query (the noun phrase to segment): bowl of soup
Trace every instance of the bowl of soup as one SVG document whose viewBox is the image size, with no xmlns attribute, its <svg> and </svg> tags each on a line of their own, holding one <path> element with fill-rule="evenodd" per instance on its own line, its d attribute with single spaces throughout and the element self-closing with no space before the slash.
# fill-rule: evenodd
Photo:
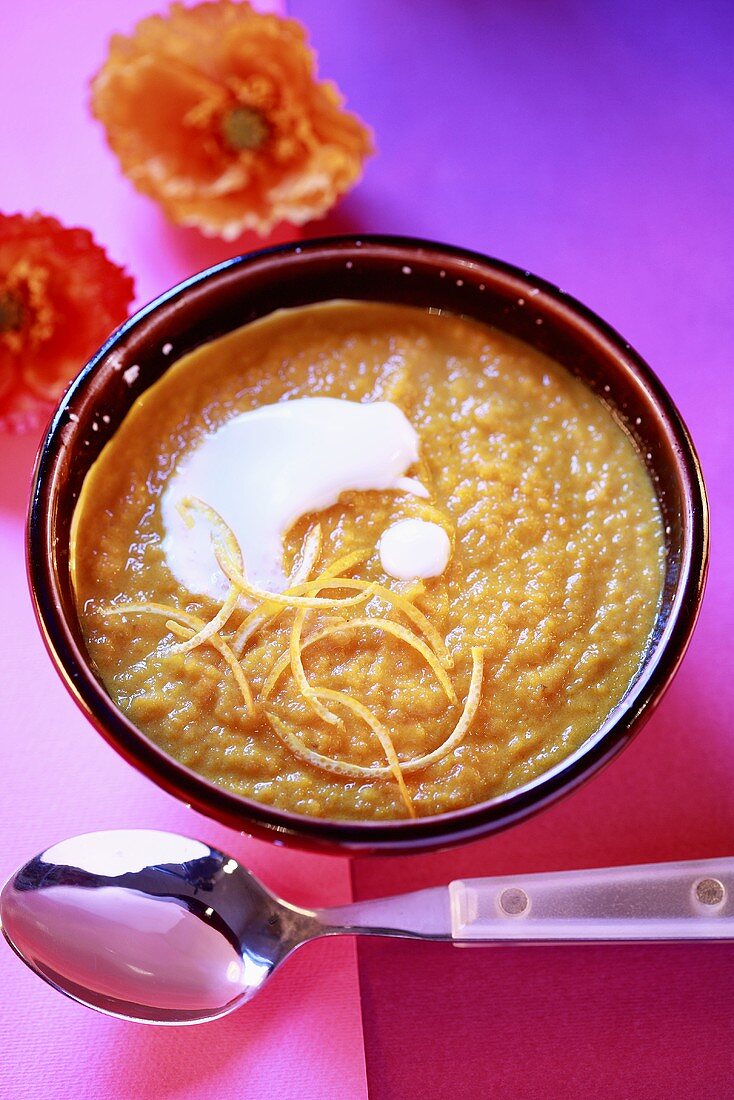
<svg viewBox="0 0 734 1100">
<path fill-rule="evenodd" d="M 284 246 L 230 260 L 178 286 L 130 318 L 84 368 L 60 404 L 39 454 L 28 526 L 28 571 L 38 620 L 52 659 L 83 712 L 123 757 L 185 803 L 233 828 L 281 842 L 340 852 L 406 852 L 471 840 L 519 820 L 569 791 L 613 757 L 647 719 L 682 659 L 700 607 L 708 553 L 707 503 L 696 452 L 674 404 L 650 369 L 617 333 L 573 298 L 529 273 L 466 250 L 412 239 L 344 237 Z"/>
</svg>

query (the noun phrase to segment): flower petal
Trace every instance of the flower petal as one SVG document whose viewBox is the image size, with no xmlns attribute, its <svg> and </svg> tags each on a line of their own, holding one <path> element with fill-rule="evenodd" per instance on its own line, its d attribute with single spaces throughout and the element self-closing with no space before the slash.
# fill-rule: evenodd
<svg viewBox="0 0 734 1100">
<path fill-rule="evenodd" d="M 110 260 L 85 228 L 65 228 L 55 219 L 41 214 L 8 216 L 0 214 L 0 298 L 13 304 L 13 311 L 7 312 L 5 329 L 0 316 L 0 429 L 15 432 L 30 430 L 45 420 L 71 380 L 114 327 L 125 318 L 134 292 L 132 279 Z"/>
<path fill-rule="evenodd" d="M 299 224 L 322 215 L 360 178 L 364 159 L 373 150 L 369 131 L 357 117 L 344 110 L 342 97 L 334 84 L 316 80 L 316 57 L 308 45 L 304 28 L 294 20 L 256 13 L 248 3 L 217 0 L 187 8 L 174 3 L 168 14 L 142 20 L 129 38 L 114 36 L 107 61 L 92 83 L 92 107 L 122 168 L 138 189 L 156 200 L 175 223 L 197 226 L 205 234 L 231 239 L 248 228 L 265 235 L 281 220 Z"/>
</svg>

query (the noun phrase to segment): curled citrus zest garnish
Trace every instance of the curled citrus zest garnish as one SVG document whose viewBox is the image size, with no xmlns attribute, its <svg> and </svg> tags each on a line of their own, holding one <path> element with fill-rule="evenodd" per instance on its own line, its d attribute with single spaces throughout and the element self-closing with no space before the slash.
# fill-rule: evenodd
<svg viewBox="0 0 734 1100">
<path fill-rule="evenodd" d="M 317 715 L 329 724 L 338 725 L 343 725 L 342 720 L 320 703 L 317 693 L 311 686 L 307 680 L 303 666 L 301 654 L 301 634 L 307 611 L 304 607 L 296 612 L 290 635 L 289 651 L 286 655 L 290 661 L 293 677 L 301 693 Z"/>
<path fill-rule="evenodd" d="M 231 642 L 231 646 L 240 658 L 248 641 L 264 624 L 274 622 L 286 609 L 280 604 L 276 605 L 265 603 L 249 614 L 238 629 Z M 372 551 L 367 549 L 353 551 L 340 557 L 324 570 L 316 580 L 337 576 L 342 573 L 365 561 L 371 555 Z M 302 585 L 294 585 L 288 590 L 295 594 L 302 594 Z"/>
<path fill-rule="evenodd" d="M 405 587 L 400 590 L 401 597 L 406 600 L 410 601 L 425 593 L 425 582 L 421 579 L 417 579 L 407 583 Z"/>
<path fill-rule="evenodd" d="M 178 503 L 177 509 L 189 527 L 190 525 L 190 511 L 197 511 L 205 518 L 218 533 L 219 539 L 225 546 L 230 556 L 240 571 L 244 573 L 244 561 L 239 543 L 232 529 L 215 509 L 201 499 L 195 496 L 187 496 Z M 212 532 L 212 541 L 215 547 L 217 540 Z"/>
<path fill-rule="evenodd" d="M 197 509 L 206 517 L 219 534 L 212 534 L 212 544 L 216 560 L 231 585 L 247 596 L 261 603 L 272 603 L 286 607 L 332 608 L 336 606 L 352 606 L 369 599 L 375 586 L 374 583 L 358 596 L 342 599 L 331 599 L 271 592 L 254 586 L 244 574 L 244 565 L 239 544 L 232 530 L 217 512 L 199 498 L 191 496 L 182 500 L 180 507 Z M 304 591 L 313 590 L 313 586 L 319 587 L 318 580 L 304 584 Z M 336 580 L 329 586 L 335 588 L 344 587 L 346 582 Z"/>
<path fill-rule="evenodd" d="M 249 683 L 239 662 L 229 646 L 219 635 L 213 634 L 206 640 L 218 651 L 229 667 L 240 690 L 248 712 L 251 716 L 255 714 L 255 707 Z M 192 633 L 190 629 L 169 619 L 165 624 L 169 630 L 179 637 L 191 639 Z"/>
<path fill-rule="evenodd" d="M 218 531 L 224 540 L 228 550 L 243 571 L 244 562 L 239 543 L 231 529 L 216 510 L 196 496 L 188 496 L 178 501 L 177 510 L 189 530 L 194 526 L 192 511 L 199 512 Z M 184 642 L 175 644 L 171 648 L 171 653 L 187 653 L 198 647 L 223 628 L 240 603 L 239 590 L 232 585 L 223 605 L 213 618 Z"/>
<path fill-rule="evenodd" d="M 341 632 L 347 629 L 372 628 L 379 629 L 394 636 L 409 645 L 422 655 L 434 673 L 445 693 L 450 703 L 457 704 L 457 698 L 454 688 L 444 668 L 435 654 L 421 639 L 417 637 L 404 627 L 387 619 L 363 617 L 351 619 L 347 622 L 330 624 L 324 628 L 326 635 Z"/>
<path fill-rule="evenodd" d="M 389 633 L 408 644 L 422 655 L 436 676 L 451 704 L 457 703 L 456 693 L 446 672 L 431 649 L 419 638 L 400 625 L 385 619 L 364 617 L 328 624 L 302 641 L 300 648 L 302 649 L 329 636 L 354 629 L 373 628 Z M 276 662 L 263 685 L 262 692 L 263 699 L 267 699 L 272 692 L 280 676 L 292 661 L 292 653 L 284 653 Z"/>
<path fill-rule="evenodd" d="M 377 737 L 385 753 L 389 769 L 396 780 L 407 809 L 411 817 L 417 816 L 403 777 L 402 768 L 399 760 L 390 734 L 386 727 L 374 716 L 368 708 L 347 694 L 334 689 L 318 688 L 318 695 L 331 701 L 339 703 L 359 717 L 370 727 Z"/>
<path fill-rule="evenodd" d="M 458 722 L 451 734 L 440 746 L 428 753 L 402 764 L 403 771 L 412 772 L 423 769 L 439 761 L 459 746 L 466 734 L 476 714 L 480 702 L 483 676 L 484 651 L 482 647 L 472 647 L 471 651 L 472 661 L 472 670 L 470 682 L 463 710 Z"/>
<path fill-rule="evenodd" d="M 357 579 L 344 579 L 339 582 L 340 587 L 359 590 L 372 589 L 371 595 L 381 599 L 403 613 L 424 635 L 431 644 L 438 658 L 445 667 L 452 667 L 454 662 L 452 657 L 439 633 L 427 617 L 406 598 L 405 594 L 396 592 L 378 583 Z M 339 605 L 348 606 L 350 601 L 344 600 Z M 309 582 L 309 586 L 318 584 L 319 580 Z"/>
<path fill-rule="evenodd" d="M 264 625 L 275 620 L 286 609 L 281 605 L 265 604 L 250 612 L 236 632 L 231 643 L 233 650 L 238 656 L 242 657 L 246 644 L 255 633 Z"/>
<path fill-rule="evenodd" d="M 308 580 L 321 552 L 322 542 L 322 532 L 320 523 L 316 523 L 310 528 L 305 537 L 302 548 L 300 559 L 292 571 L 289 578 L 289 589 Z"/>
<path fill-rule="evenodd" d="M 188 640 L 171 646 L 170 653 L 187 653 L 208 641 L 213 635 L 217 634 L 226 624 L 239 603 L 240 597 L 237 588 L 231 587 L 227 598 L 217 614 L 198 631 L 191 635 L 186 636 Z"/>
<path fill-rule="evenodd" d="M 476 714 L 480 702 L 483 674 L 483 648 L 474 646 L 471 651 L 473 665 L 470 683 L 462 714 L 450 736 L 434 750 L 419 757 L 399 763 L 403 775 L 414 773 L 440 761 L 461 744 Z M 327 757 L 305 747 L 295 734 L 288 730 L 287 726 L 270 711 L 265 710 L 266 715 L 278 736 L 295 754 L 315 766 L 342 776 L 363 781 L 392 775 L 392 769 L 381 765 L 369 766 L 359 765 Z"/>
<path fill-rule="evenodd" d="M 120 616 L 128 613 L 135 614 L 147 613 L 159 616 L 164 616 L 174 619 L 196 630 L 206 626 L 206 622 L 198 616 L 180 609 L 172 605 L 144 601 L 112 605 L 99 608 L 99 613 L 105 617 Z"/>
<path fill-rule="evenodd" d="M 368 559 L 372 554 L 372 550 L 368 548 L 364 548 L 355 550 L 345 554 L 338 558 L 322 572 L 316 580 L 328 577 L 334 577 L 349 571 L 357 565 L 362 563 Z"/>
<path fill-rule="evenodd" d="M 370 599 L 375 593 L 376 582 L 370 584 L 356 596 L 340 599 L 294 595 L 289 592 L 277 593 L 261 589 L 250 583 L 226 552 L 224 546 L 215 542 L 214 549 L 218 564 L 231 584 L 235 585 L 242 593 L 259 602 L 269 602 L 291 608 L 303 607 L 324 609 L 338 607 L 353 606 Z M 352 582 L 335 579 L 327 586 L 336 589 L 355 586 Z M 313 586 L 324 587 L 319 580 L 303 584 L 303 591 L 313 590 Z"/>
<path fill-rule="evenodd" d="M 406 598 L 405 594 L 396 592 L 380 584 L 373 584 L 373 596 L 378 597 L 404 614 L 420 631 L 430 643 L 438 658 L 445 667 L 453 667 L 454 660 L 439 633 L 427 617 Z M 366 587 L 369 582 L 357 578 L 342 582 L 345 587 L 357 589 Z"/>
<path fill-rule="evenodd" d="M 116 605 L 99 609 L 103 616 L 119 616 L 127 614 L 150 614 L 160 616 L 175 623 L 183 624 L 191 630 L 190 639 L 196 632 L 205 629 L 208 624 L 197 616 L 172 606 L 151 602 L 141 602 Z M 239 686 L 249 714 L 254 715 L 255 709 L 250 686 L 238 661 L 230 646 L 216 633 L 206 639 L 208 644 L 218 651 L 232 671 Z"/>
<path fill-rule="evenodd" d="M 411 817 L 416 817 L 414 806 L 406 786 L 401 765 L 397 757 L 390 734 L 368 709 L 350 696 L 340 692 L 327 689 L 318 689 L 319 695 L 340 703 L 363 720 L 377 736 L 389 762 L 387 766 L 365 767 L 360 768 L 360 777 L 383 777 L 392 775 L 397 781 L 401 795 Z M 344 776 L 352 776 L 354 767 L 343 761 L 325 756 L 313 750 L 307 748 L 277 715 L 270 711 L 265 711 L 266 716 L 279 739 L 297 756 L 322 770 Z"/>
</svg>

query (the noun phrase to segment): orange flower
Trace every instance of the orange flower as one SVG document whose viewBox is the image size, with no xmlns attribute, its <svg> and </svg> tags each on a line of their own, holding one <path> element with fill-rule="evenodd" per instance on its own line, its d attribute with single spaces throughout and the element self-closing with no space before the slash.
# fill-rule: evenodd
<svg viewBox="0 0 734 1100">
<path fill-rule="evenodd" d="M 64 228 L 56 219 L 36 213 L 30 216 L 0 214 L 0 429 L 16 432 L 29 430 L 45 420 L 72 378 L 117 324 L 125 318 L 134 292 L 132 280 L 108 258 L 85 228 Z"/>
<path fill-rule="evenodd" d="M 341 108 L 342 98 L 334 83 L 315 80 L 316 57 L 308 45 L 304 28 L 294 20 L 256 13 L 248 3 L 216 0 L 187 8 L 174 2 L 167 16 L 152 16 L 139 23 L 131 37 L 113 36 L 107 61 L 92 83 L 92 110 L 105 127 L 109 143 L 135 187 L 159 202 L 172 220 L 230 240 L 249 228 L 265 235 L 281 220 L 298 225 L 321 215 L 360 178 L 363 159 L 371 152 L 370 133 L 357 117 Z"/>
</svg>

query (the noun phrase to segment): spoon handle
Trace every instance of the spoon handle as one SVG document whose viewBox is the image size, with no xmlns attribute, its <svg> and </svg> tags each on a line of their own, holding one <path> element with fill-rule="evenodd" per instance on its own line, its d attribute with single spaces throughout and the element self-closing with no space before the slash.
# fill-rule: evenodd
<svg viewBox="0 0 734 1100">
<path fill-rule="evenodd" d="M 734 940 L 734 858 L 561 872 L 451 882 L 449 887 L 452 939 L 456 942 L 500 941 L 529 942 L 657 941 Z"/>
<path fill-rule="evenodd" d="M 317 915 L 324 922 L 326 917 L 333 931 L 451 941 L 458 944 L 510 942 L 519 943 L 551 943 L 734 940 L 734 857 L 705 860 L 452 881 L 450 885 L 395 897 L 359 902 Z"/>
</svg>

